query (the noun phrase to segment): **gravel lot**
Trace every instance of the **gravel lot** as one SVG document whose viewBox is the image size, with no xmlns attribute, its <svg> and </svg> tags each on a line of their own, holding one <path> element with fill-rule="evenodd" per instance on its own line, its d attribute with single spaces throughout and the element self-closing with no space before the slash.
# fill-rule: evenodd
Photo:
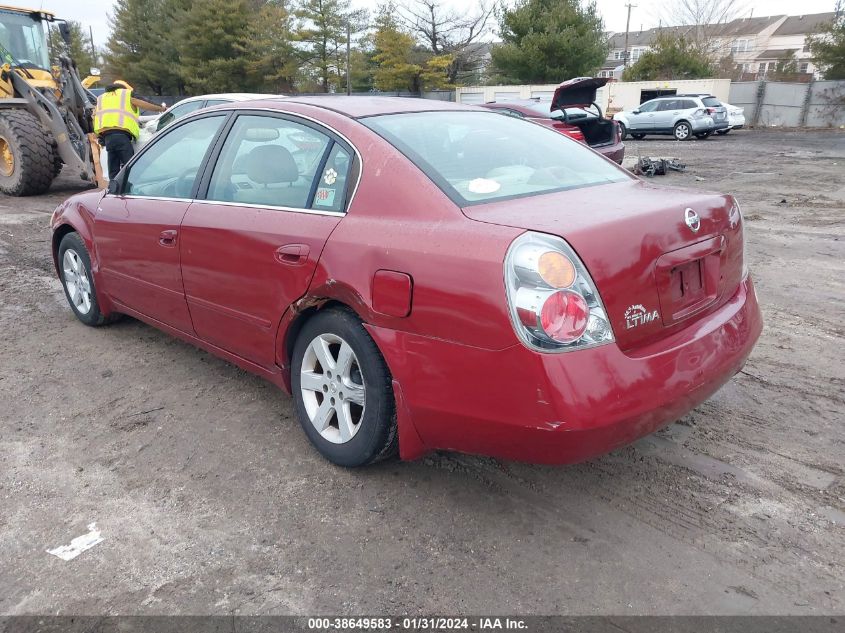
<svg viewBox="0 0 845 633">
<path fill-rule="evenodd" d="M 728 191 L 738 196 L 747 220 L 751 267 L 766 320 L 765 332 L 744 371 L 703 406 L 655 436 L 590 463 L 564 468 L 542 467 L 440 453 L 415 463 L 394 462 L 352 472 L 333 467 L 311 450 L 284 395 L 265 382 L 132 319 L 100 330 L 80 325 L 66 305 L 49 256 L 48 217 L 58 202 L 81 186 L 64 175 L 46 197 L 0 200 L 0 614 L 302 614 L 325 613 L 716 614 L 829 614 L 845 612 L 845 330 L 841 321 L 845 310 L 845 133 L 744 131 L 686 144 L 648 138 L 627 143 L 628 155 L 676 156 L 688 164 L 688 172 L 659 178 L 662 184 Z M 94 521 L 105 540 L 68 563 L 44 552 L 85 533 Z"/>
</svg>

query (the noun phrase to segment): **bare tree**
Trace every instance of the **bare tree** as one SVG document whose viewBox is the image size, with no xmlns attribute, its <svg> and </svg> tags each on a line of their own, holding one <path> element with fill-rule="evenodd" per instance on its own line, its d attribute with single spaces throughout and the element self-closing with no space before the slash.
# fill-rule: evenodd
<svg viewBox="0 0 845 633">
<path fill-rule="evenodd" d="M 399 7 L 399 14 L 408 29 L 414 34 L 418 41 L 436 55 L 451 55 L 453 59 L 447 72 L 449 83 L 455 83 L 460 74 L 477 70 L 484 51 L 480 41 L 483 36 L 489 33 L 489 26 L 493 12 L 493 5 L 482 0 L 475 11 L 462 13 L 450 8 L 448 0 L 405 0 Z"/>
<path fill-rule="evenodd" d="M 726 30 L 726 25 L 741 16 L 747 13 L 747 0 L 676 0 L 671 3 L 667 3 L 666 8 L 661 11 L 659 16 L 662 24 L 677 27 L 682 27 L 683 36 L 702 53 L 715 54 L 725 45 L 719 45 L 719 37 L 730 34 Z"/>
</svg>

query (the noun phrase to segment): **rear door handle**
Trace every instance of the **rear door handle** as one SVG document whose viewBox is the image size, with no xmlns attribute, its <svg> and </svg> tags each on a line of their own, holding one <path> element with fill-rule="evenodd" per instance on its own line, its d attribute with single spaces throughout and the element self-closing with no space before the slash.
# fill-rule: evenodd
<svg viewBox="0 0 845 633">
<path fill-rule="evenodd" d="M 172 247 L 176 245 L 178 230 L 165 230 L 160 233 L 159 242 L 160 245 L 166 247 Z"/>
<path fill-rule="evenodd" d="M 289 265 L 300 265 L 304 263 L 308 260 L 308 256 L 310 252 L 310 247 L 306 244 L 289 244 L 278 247 L 275 251 L 275 257 L 278 262 Z"/>
</svg>

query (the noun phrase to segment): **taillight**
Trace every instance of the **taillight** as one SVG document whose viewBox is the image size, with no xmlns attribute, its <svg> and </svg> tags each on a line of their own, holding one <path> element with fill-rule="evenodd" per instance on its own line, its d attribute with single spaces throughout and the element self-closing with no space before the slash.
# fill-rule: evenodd
<svg viewBox="0 0 845 633">
<path fill-rule="evenodd" d="M 748 275 L 749 271 L 747 261 L 746 244 L 747 244 L 745 227 L 740 207 L 737 201 L 735 200 L 730 212 L 729 219 L 732 226 L 737 223 L 739 224 L 739 229 L 741 232 L 741 262 L 742 260 L 741 277 L 744 280 Z"/>
<path fill-rule="evenodd" d="M 709 107 L 707 108 L 706 109 L 707 113 L 711 115 L 716 112 L 715 108 L 711 108 Z"/>
<path fill-rule="evenodd" d="M 585 137 L 583 133 L 579 128 L 575 127 L 568 127 L 566 128 L 560 128 L 559 131 L 564 134 L 575 140 L 583 143 L 586 141 Z"/>
<path fill-rule="evenodd" d="M 603 304 L 596 288 L 585 267 L 570 246 L 561 238 L 543 233 L 527 232 L 512 242 L 505 259 L 505 279 L 509 309 L 515 330 L 521 341 L 531 349 L 544 352 L 561 352 L 613 342 L 614 338 Z"/>
</svg>

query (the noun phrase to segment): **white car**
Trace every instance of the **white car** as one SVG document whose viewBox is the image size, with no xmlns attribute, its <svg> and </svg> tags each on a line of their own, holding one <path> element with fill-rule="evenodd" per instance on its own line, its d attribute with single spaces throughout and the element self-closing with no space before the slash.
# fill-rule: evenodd
<svg viewBox="0 0 845 633">
<path fill-rule="evenodd" d="M 268 98 L 275 98 L 285 95 L 272 95 L 253 93 L 225 93 L 221 94 L 213 94 L 191 97 L 181 100 L 160 114 L 151 116 L 147 115 L 140 117 L 139 139 L 134 143 L 136 151 L 150 141 L 154 135 L 176 120 L 191 112 L 205 108 L 238 101 L 245 101 Z M 100 162 L 104 178 L 108 181 L 108 152 L 102 147 L 100 154 Z"/>
<path fill-rule="evenodd" d="M 742 128 L 746 125 L 746 121 L 743 108 L 723 102 L 722 104 L 727 110 L 729 127 L 723 130 L 719 130 L 715 133 L 722 135 L 726 134 L 733 129 L 737 130 Z"/>
<path fill-rule="evenodd" d="M 180 101 L 162 113 L 149 119 L 142 124 L 137 145 L 139 149 L 157 133 L 174 121 L 193 111 L 218 105 L 239 101 L 246 101 L 279 96 L 283 95 L 273 95 L 250 93 L 225 93 L 221 94 L 213 94 L 190 97 Z"/>
</svg>

